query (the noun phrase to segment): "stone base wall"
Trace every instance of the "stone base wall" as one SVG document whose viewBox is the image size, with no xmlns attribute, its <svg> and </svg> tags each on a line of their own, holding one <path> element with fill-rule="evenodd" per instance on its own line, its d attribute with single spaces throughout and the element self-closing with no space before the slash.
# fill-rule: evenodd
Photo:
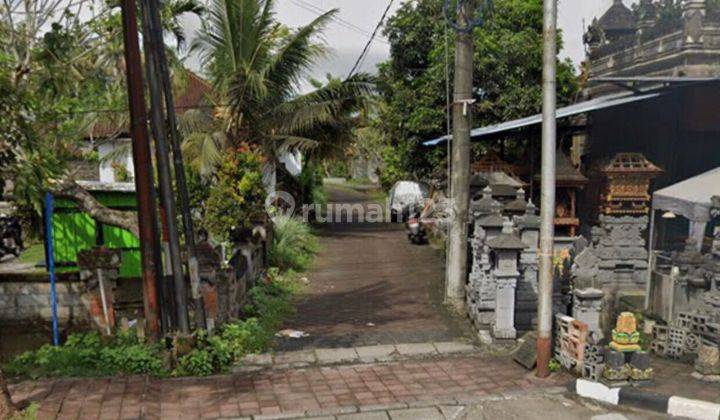
<svg viewBox="0 0 720 420">
<path fill-rule="evenodd" d="M 25 326 L 51 323 L 52 318 L 50 299 L 50 284 L 43 282 L 0 282 L 0 328 L 9 327 L 15 329 Z M 79 281 L 65 281 L 56 283 L 58 320 L 61 328 L 80 325 L 90 325 L 90 319 L 88 311 L 82 302 L 81 295 L 84 291 L 84 284 Z"/>
<path fill-rule="evenodd" d="M 600 225 L 592 229 L 593 251 L 598 260 L 596 278 L 597 286 L 604 289 L 614 289 L 623 290 L 644 289 L 647 273 L 648 256 L 644 234 L 649 222 L 647 216 L 636 217 L 626 216 L 621 217 L 600 215 Z"/>
</svg>

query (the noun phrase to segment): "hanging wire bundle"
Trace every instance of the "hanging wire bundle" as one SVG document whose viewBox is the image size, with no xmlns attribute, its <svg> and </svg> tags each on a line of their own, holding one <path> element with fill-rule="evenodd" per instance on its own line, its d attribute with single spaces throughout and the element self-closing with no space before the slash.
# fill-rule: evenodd
<svg viewBox="0 0 720 420">
<path fill-rule="evenodd" d="M 447 22 L 455 31 L 463 33 L 468 33 L 472 32 L 474 28 L 482 26 L 484 24 L 487 14 L 492 10 L 493 4 L 492 0 L 479 0 L 474 14 L 476 18 L 467 20 L 468 24 L 462 28 L 458 23 L 457 20 L 453 19 L 452 16 L 458 16 L 462 13 L 463 7 L 466 4 L 467 0 L 457 0 L 455 7 L 455 13 L 451 14 L 450 12 L 452 0 L 445 0 L 443 8 L 444 15 Z"/>
</svg>

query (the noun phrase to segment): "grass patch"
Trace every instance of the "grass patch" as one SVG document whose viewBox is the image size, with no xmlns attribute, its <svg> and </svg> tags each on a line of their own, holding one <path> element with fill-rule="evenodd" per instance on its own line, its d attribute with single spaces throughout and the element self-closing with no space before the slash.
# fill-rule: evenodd
<svg viewBox="0 0 720 420">
<path fill-rule="evenodd" d="M 19 413 L 9 418 L 9 420 L 35 420 L 38 418 L 38 414 L 40 406 L 37 402 L 33 402 Z"/>
<path fill-rule="evenodd" d="M 60 346 L 45 345 L 37 350 L 23 353 L 4 366 L 3 370 L 8 376 L 30 378 L 68 376 L 76 377 L 105 376 L 123 374 L 147 374 L 155 376 L 204 376 L 225 372 L 246 354 L 262 352 L 268 349 L 276 332 L 282 325 L 284 318 L 295 311 L 290 299 L 297 287 L 297 275 L 293 272 L 281 273 L 276 269 L 271 269 L 266 281 L 248 291 L 248 303 L 243 309 L 243 319 L 223 325 L 212 337 L 204 331 L 196 331 L 191 350 L 172 362 L 171 351 L 160 344 L 152 344 L 139 339 L 133 329 L 110 338 L 103 338 L 96 332 L 71 335 L 65 343 Z"/>
<path fill-rule="evenodd" d="M 269 260 L 271 265 L 277 267 L 283 271 L 291 270 L 296 271 L 304 271 L 310 266 L 319 248 L 317 237 L 312 232 L 310 226 L 299 219 L 290 217 L 279 216 L 274 219 L 275 225 L 273 239 L 269 251 Z"/>
<path fill-rule="evenodd" d="M 44 245 L 41 243 L 37 243 L 30 246 L 22 252 L 18 259 L 19 263 L 25 263 L 34 265 L 40 262 L 44 262 L 45 256 Z"/>
</svg>

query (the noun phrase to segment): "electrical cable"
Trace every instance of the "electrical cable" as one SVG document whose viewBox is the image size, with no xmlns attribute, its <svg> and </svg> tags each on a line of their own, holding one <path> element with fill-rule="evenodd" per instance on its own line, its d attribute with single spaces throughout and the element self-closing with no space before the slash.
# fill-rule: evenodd
<svg viewBox="0 0 720 420">
<path fill-rule="evenodd" d="M 369 37 L 373 35 L 366 30 L 352 23 L 337 16 L 332 16 L 331 20 L 343 27 L 365 36 Z M 327 10 L 322 9 L 303 0 L 291 0 L 291 2 L 302 9 L 319 16 L 328 12 Z M 389 41 L 381 36 L 377 36 L 377 40 L 386 44 L 389 45 Z"/>
<path fill-rule="evenodd" d="M 395 0 L 390 0 L 371 36 L 354 65 L 347 77 L 349 79 L 355 72 L 360 65 L 364 57 L 382 25 L 391 7 Z"/>
</svg>

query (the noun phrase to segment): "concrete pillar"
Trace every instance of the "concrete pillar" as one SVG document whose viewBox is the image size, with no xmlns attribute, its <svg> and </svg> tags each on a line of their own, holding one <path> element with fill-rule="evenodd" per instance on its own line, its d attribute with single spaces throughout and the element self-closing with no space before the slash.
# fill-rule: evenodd
<svg viewBox="0 0 720 420">
<path fill-rule="evenodd" d="M 496 273 L 496 280 L 497 288 L 495 314 L 495 323 L 493 326 L 493 336 L 498 339 L 516 339 L 517 333 L 514 325 L 515 303 L 515 294 L 517 283 L 517 276 L 498 276 Z"/>
<path fill-rule="evenodd" d="M 578 320 L 588 325 L 588 331 L 597 342 L 604 336 L 600 324 L 600 316 L 602 311 L 604 292 L 601 290 L 593 288 L 586 288 L 584 289 L 577 289 L 574 291 L 573 312 L 573 317 Z"/>
</svg>

